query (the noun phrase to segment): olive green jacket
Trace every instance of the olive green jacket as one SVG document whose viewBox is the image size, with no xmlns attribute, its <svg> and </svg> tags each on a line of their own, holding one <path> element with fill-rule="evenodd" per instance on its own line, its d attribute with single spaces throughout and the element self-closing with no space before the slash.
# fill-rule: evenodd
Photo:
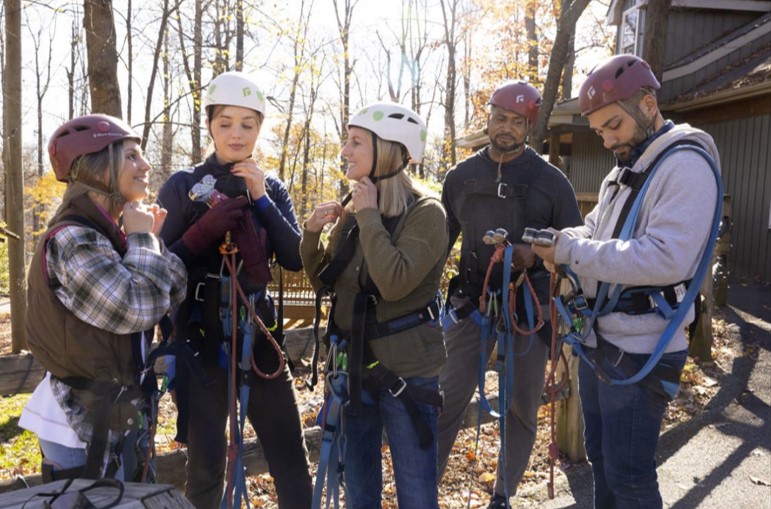
<svg viewBox="0 0 771 509">
<path fill-rule="evenodd" d="M 380 294 L 375 310 L 377 321 L 381 323 L 422 309 L 436 297 L 446 258 L 448 237 L 445 212 L 440 202 L 435 199 L 417 199 L 395 227 L 393 235 L 388 232 L 377 209 L 369 208 L 341 218 L 331 231 L 329 245 L 325 247 L 318 232 L 304 230 L 300 248 L 304 268 L 316 290 L 323 286 L 317 275 L 328 263 L 344 235 L 357 223 L 360 229 L 359 238 L 353 258 L 334 284 L 336 303 L 333 319 L 336 327 L 347 332 L 351 328 L 354 299 L 370 276 Z M 403 377 L 437 375 L 446 355 L 440 324 L 429 322 L 396 334 L 369 340 L 369 345 L 374 355 L 384 367 Z"/>
</svg>

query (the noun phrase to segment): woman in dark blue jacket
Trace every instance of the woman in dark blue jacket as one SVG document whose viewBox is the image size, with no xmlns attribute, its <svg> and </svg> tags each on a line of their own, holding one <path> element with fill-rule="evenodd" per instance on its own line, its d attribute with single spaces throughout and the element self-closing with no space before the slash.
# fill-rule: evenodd
<svg viewBox="0 0 771 509">
<path fill-rule="evenodd" d="M 236 268 L 238 282 L 267 330 L 275 330 L 276 322 L 273 302 L 266 285 L 271 279 L 268 261 L 272 256 L 285 269 L 298 272 L 302 267 L 299 251 L 300 231 L 289 194 L 280 180 L 264 172 L 252 156 L 264 117 L 266 104 L 264 96 L 253 80 L 241 72 L 225 72 L 211 81 L 205 99 L 207 123 L 214 149 L 202 164 L 170 176 L 160 192 L 158 200 L 169 212 L 161 234 L 170 249 L 184 261 L 188 269 L 188 295 L 176 318 L 175 341 L 185 341 L 195 353 L 208 379 L 204 381 L 195 376 L 183 376 L 179 382 L 177 399 L 181 417 L 178 427 L 178 440 L 188 442 L 186 495 L 198 509 L 213 509 L 220 506 L 227 457 L 233 456 L 227 445 L 225 431 L 229 405 L 227 348 L 231 342 L 227 280 L 230 273 L 220 249 L 231 241 L 237 247 Z M 237 370 L 237 379 L 248 388 L 247 415 L 258 436 L 276 486 L 279 505 L 282 509 L 307 509 L 311 502 L 311 484 L 307 454 L 291 374 L 285 365 L 279 345 L 255 325 L 253 355 L 248 369 Z M 240 298 L 236 311 L 239 346 L 250 321 L 246 305 Z M 227 498 L 239 473 L 229 467 Z M 242 352 L 238 351 L 235 358 L 240 362 Z"/>
</svg>

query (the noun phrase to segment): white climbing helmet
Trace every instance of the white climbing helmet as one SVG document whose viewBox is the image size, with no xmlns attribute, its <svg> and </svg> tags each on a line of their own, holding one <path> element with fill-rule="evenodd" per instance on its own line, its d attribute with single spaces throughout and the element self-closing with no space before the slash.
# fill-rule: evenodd
<svg viewBox="0 0 771 509">
<path fill-rule="evenodd" d="M 416 113 L 410 109 L 394 103 L 379 102 L 367 105 L 356 113 L 349 121 L 348 126 L 360 127 L 371 131 L 384 140 L 396 142 L 402 144 L 407 150 L 412 162 L 418 164 L 422 162 L 427 136 L 426 125 L 422 118 Z"/>
<path fill-rule="evenodd" d="M 221 74 L 212 79 L 207 89 L 204 101 L 204 109 L 214 105 L 220 105 L 237 106 L 255 110 L 265 116 L 267 106 L 265 96 L 256 83 L 250 76 L 242 72 L 236 71 L 229 71 Z"/>
</svg>

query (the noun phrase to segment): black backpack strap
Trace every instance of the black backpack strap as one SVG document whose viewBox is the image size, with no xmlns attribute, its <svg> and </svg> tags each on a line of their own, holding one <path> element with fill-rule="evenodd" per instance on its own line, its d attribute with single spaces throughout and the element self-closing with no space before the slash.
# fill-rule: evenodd
<svg viewBox="0 0 771 509">
<path fill-rule="evenodd" d="M 691 140 L 682 140 L 672 144 L 656 156 L 643 172 L 639 173 L 632 172 L 629 168 L 624 168 L 618 178 L 616 183 L 629 186 L 631 191 L 624 204 L 620 213 L 611 238 L 618 238 L 625 224 L 634 203 L 644 183 L 647 179 L 650 173 L 665 156 L 675 147 L 687 145 L 701 147 L 701 145 Z"/>
</svg>

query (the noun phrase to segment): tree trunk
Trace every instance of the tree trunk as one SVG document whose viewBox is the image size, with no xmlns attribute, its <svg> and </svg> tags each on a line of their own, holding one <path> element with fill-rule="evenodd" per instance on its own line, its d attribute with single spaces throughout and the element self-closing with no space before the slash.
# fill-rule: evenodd
<svg viewBox="0 0 771 509">
<path fill-rule="evenodd" d="M 165 182 L 171 175 L 171 167 L 173 148 L 173 128 L 171 118 L 171 83 L 173 78 L 171 74 L 168 39 L 169 37 L 168 30 L 164 35 L 163 68 L 163 77 L 162 81 L 163 85 L 164 108 L 161 149 L 161 158 L 160 171 L 161 175 L 158 181 Z"/>
<path fill-rule="evenodd" d="M 103 113 L 117 117 L 122 119 L 121 95 L 117 75 L 118 54 L 116 48 L 116 38 L 113 15 L 112 0 L 84 0 L 84 28 L 86 32 L 87 59 L 92 112 L 97 113 Z"/>
<path fill-rule="evenodd" d="M 526 32 L 527 42 L 528 68 L 526 72 L 531 81 L 535 81 L 538 76 L 538 60 L 539 46 L 536 28 L 536 22 L 535 15 L 537 6 L 535 0 L 528 0 L 525 6 L 525 17 L 524 21 Z"/>
<path fill-rule="evenodd" d="M 358 0 L 344 0 L 344 6 L 343 19 L 341 20 L 338 5 L 338 0 L 332 0 L 334 5 L 343 54 L 343 69 L 340 112 L 340 120 L 339 131 L 341 148 L 346 140 L 346 128 L 348 123 L 350 112 L 350 86 L 352 71 L 349 48 L 349 37 L 353 10 Z M 343 176 L 339 182 L 339 195 L 341 199 L 345 195 L 347 186 L 344 175 L 345 171 L 345 162 L 340 157 L 340 169 Z"/>
<path fill-rule="evenodd" d="M 128 52 L 127 57 L 128 72 L 127 89 L 127 97 L 126 122 L 131 126 L 132 119 L 131 110 L 132 112 L 133 92 L 133 48 L 132 25 L 132 0 L 127 0 L 126 25 L 126 30 L 127 48 Z"/>
<path fill-rule="evenodd" d="M 235 70 L 239 71 L 243 71 L 244 45 L 244 9 L 243 0 L 236 0 L 236 47 Z"/>
<path fill-rule="evenodd" d="M 563 0 L 557 31 L 549 64 L 543 92 L 543 101 L 539 113 L 537 124 L 530 141 L 530 145 L 540 154 L 543 150 L 543 145 L 549 118 L 555 104 L 562 74 L 567 59 L 570 40 L 575 30 L 576 23 L 591 0 Z"/>
<path fill-rule="evenodd" d="M 665 60 L 665 56 L 667 41 L 667 33 L 668 21 L 672 0 L 648 0 L 646 10 L 646 14 L 644 19 L 643 50 L 642 57 L 648 62 L 655 76 L 661 82 Z"/>
<path fill-rule="evenodd" d="M 152 123 L 151 118 L 151 113 L 152 99 L 155 81 L 161 56 L 161 51 L 165 36 L 168 19 L 171 13 L 179 7 L 179 3 L 176 3 L 173 7 L 169 8 L 169 0 L 164 0 L 161 22 L 154 52 L 153 61 L 147 92 L 144 123 L 141 146 L 143 151 L 146 149 L 150 130 Z"/>
<path fill-rule="evenodd" d="M 70 67 L 67 71 L 68 85 L 68 119 L 72 119 L 74 116 L 74 111 L 75 89 L 74 80 L 76 69 L 76 59 L 78 44 L 78 32 L 75 19 L 73 19 L 71 27 L 70 54 Z"/>
<path fill-rule="evenodd" d="M 25 247 L 22 156 L 22 102 L 21 19 L 22 9 L 20 0 L 4 0 L 6 53 L 3 74 L 3 159 L 6 177 L 6 218 L 9 230 L 17 234 L 21 239 L 8 238 L 9 276 L 11 305 L 12 353 L 17 353 L 26 348 L 25 326 L 26 310 Z"/>
<path fill-rule="evenodd" d="M 457 0 L 452 0 L 450 7 L 450 17 L 448 18 L 444 0 L 440 2 L 442 10 L 444 30 L 444 43 L 447 49 L 448 57 L 444 104 L 445 108 L 445 125 L 444 129 L 445 141 L 443 145 L 444 157 L 445 162 L 451 166 L 455 166 L 457 161 L 455 144 L 456 132 L 454 111 L 455 113 L 456 79 L 456 64 L 455 55 L 456 51 L 455 32 L 455 24 L 457 4 Z"/>
</svg>

